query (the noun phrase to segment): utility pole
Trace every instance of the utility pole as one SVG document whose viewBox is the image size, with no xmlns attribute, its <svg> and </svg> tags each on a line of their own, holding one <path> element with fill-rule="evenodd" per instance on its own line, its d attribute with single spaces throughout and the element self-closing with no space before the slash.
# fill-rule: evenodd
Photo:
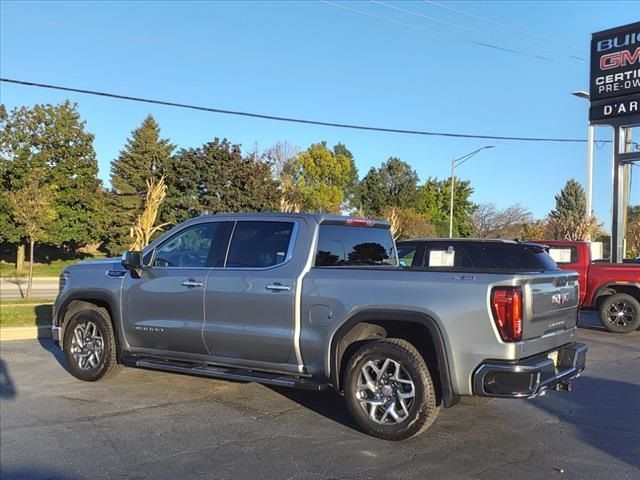
<svg viewBox="0 0 640 480">
<path fill-rule="evenodd" d="M 593 197 L 593 170 L 595 125 L 588 125 L 587 148 L 587 167 L 586 190 L 586 218 L 589 219 L 592 217 L 593 213 L 592 201 Z M 585 91 L 575 91 L 571 94 L 582 99 L 590 100 L 590 94 Z M 591 241 L 590 231 L 586 240 Z"/>
</svg>

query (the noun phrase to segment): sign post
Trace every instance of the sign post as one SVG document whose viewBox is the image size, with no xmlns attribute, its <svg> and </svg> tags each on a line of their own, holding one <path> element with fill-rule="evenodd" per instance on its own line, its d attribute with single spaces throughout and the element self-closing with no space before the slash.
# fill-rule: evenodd
<svg viewBox="0 0 640 480">
<path fill-rule="evenodd" d="M 590 84 L 590 104 L 589 117 L 590 125 L 608 125 L 613 127 L 613 178 L 611 261 L 615 263 L 621 263 L 624 257 L 626 217 L 629 195 L 628 190 L 631 164 L 640 160 L 640 151 L 631 148 L 634 144 L 631 139 L 633 126 L 640 126 L 640 22 L 639 22 L 592 34 L 591 49 Z"/>
</svg>

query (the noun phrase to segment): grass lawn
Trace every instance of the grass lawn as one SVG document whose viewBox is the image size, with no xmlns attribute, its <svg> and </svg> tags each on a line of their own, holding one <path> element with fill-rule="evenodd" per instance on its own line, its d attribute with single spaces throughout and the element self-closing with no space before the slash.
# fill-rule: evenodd
<svg viewBox="0 0 640 480">
<path fill-rule="evenodd" d="M 81 261 L 81 259 L 72 259 L 70 260 L 55 260 L 48 263 L 35 263 L 33 269 L 34 273 L 34 277 L 50 277 L 59 276 L 63 269 L 67 266 Z M 0 261 L 0 277 L 28 277 L 28 262 L 25 262 L 25 267 L 24 271 L 18 274 L 15 270 L 15 264 L 4 261 Z M 102 253 L 98 253 L 84 257 L 84 259 L 91 259 L 104 258 L 107 256 Z"/>
<path fill-rule="evenodd" d="M 31 299 L 8 300 L 0 301 L 0 327 L 30 326 L 41 325 L 50 325 L 52 322 L 52 308 L 54 300 L 52 299 L 31 298 Z"/>
</svg>

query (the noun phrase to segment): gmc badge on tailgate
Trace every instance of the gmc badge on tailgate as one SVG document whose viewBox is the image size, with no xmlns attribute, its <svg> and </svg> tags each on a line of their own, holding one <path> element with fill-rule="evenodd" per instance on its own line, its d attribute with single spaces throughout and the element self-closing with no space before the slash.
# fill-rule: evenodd
<svg viewBox="0 0 640 480">
<path fill-rule="evenodd" d="M 569 300 L 569 294 L 567 293 L 557 293 L 552 295 L 551 299 L 551 303 L 554 305 L 561 305 L 567 303 Z"/>
</svg>

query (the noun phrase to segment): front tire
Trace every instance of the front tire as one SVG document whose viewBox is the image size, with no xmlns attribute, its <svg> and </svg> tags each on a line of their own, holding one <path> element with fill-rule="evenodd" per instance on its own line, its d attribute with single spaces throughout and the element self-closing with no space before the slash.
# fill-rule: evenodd
<svg viewBox="0 0 640 480">
<path fill-rule="evenodd" d="M 63 345 L 69 371 L 76 378 L 86 381 L 95 381 L 115 375 L 120 370 L 120 366 L 117 362 L 116 347 L 116 342 L 112 324 L 108 313 L 103 309 L 87 309 L 74 314 L 66 325 Z"/>
<path fill-rule="evenodd" d="M 600 315 L 602 324 L 608 331 L 616 333 L 629 333 L 636 330 L 640 325 L 640 302 L 630 295 L 622 293 L 618 293 L 610 296 L 603 301 L 600 307 Z"/>
<path fill-rule="evenodd" d="M 348 409 L 361 430 L 369 435 L 387 440 L 403 440 L 419 434 L 429 428 L 436 419 L 439 409 L 437 405 L 435 388 L 428 368 L 423 358 L 413 345 L 403 339 L 387 339 L 366 343 L 355 352 L 348 362 L 345 383 L 345 397 Z"/>
</svg>

